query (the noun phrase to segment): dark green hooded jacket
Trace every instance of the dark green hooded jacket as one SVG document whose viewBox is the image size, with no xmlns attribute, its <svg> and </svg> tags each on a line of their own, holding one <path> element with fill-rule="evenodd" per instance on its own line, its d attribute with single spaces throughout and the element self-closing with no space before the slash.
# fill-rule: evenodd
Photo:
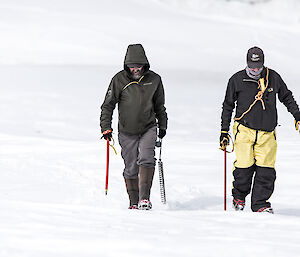
<svg viewBox="0 0 300 257">
<path fill-rule="evenodd" d="M 142 44 L 136 44 L 134 45 L 129 45 L 127 51 L 124 62 L 124 69 L 116 74 L 112 79 L 106 94 L 105 99 L 101 107 L 101 112 L 100 121 L 101 131 L 112 130 L 112 117 L 116 104 L 118 104 L 119 121 L 118 124 L 119 131 L 125 133 L 134 135 L 138 134 L 142 134 L 158 123 L 158 127 L 161 129 L 167 129 L 167 116 L 166 109 L 164 105 L 165 101 L 163 84 L 159 75 L 150 70 L 149 71 L 150 66 L 146 56 Z M 144 66 L 142 76 L 139 80 L 134 80 L 126 64 L 132 64 L 134 63 L 143 64 Z"/>
</svg>

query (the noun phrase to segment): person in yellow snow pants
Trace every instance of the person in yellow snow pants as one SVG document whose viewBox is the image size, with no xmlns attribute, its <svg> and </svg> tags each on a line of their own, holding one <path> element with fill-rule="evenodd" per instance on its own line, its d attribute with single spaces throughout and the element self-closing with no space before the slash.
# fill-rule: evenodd
<svg viewBox="0 0 300 257">
<path fill-rule="evenodd" d="M 233 130 L 235 141 L 235 148 L 236 158 L 234 165 L 233 173 L 234 177 L 232 194 L 237 202 L 244 202 L 246 197 L 250 192 L 253 179 L 253 186 L 251 198 L 251 209 L 256 212 L 262 208 L 270 208 L 271 206 L 268 200 L 272 195 L 274 188 L 274 182 L 276 177 L 276 173 L 274 168 L 276 157 L 277 144 L 275 131 L 269 132 L 258 130 L 248 128 L 237 122 L 234 123 Z M 253 178 L 254 172 L 255 173 L 254 180 Z"/>
<path fill-rule="evenodd" d="M 291 91 L 287 87 L 285 83 L 277 72 L 264 66 L 264 52 L 258 47 L 253 47 L 248 50 L 246 59 L 247 63 L 246 68 L 237 72 L 229 79 L 223 104 L 221 120 L 221 126 L 220 145 L 222 150 L 225 150 L 230 138 L 228 134 L 233 110 L 236 110 L 234 119 L 233 134 L 235 141 L 234 145 L 236 154 L 236 159 L 234 163 L 233 172 L 234 179 L 232 192 L 233 198 L 233 206 L 235 210 L 240 211 L 244 210 L 246 196 L 250 193 L 252 187 L 251 200 L 251 209 L 255 212 L 263 212 L 274 213 L 269 200 L 274 190 L 274 185 L 276 177 L 275 165 L 277 146 L 275 130 L 278 122 L 276 102 L 278 97 L 280 102 L 284 104 L 295 119 L 295 126 L 298 131 L 300 127 L 300 111 Z"/>
</svg>

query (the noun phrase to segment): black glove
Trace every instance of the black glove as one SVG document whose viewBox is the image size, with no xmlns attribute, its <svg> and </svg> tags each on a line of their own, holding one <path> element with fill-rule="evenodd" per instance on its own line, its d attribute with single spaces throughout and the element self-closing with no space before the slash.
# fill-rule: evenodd
<svg viewBox="0 0 300 257">
<path fill-rule="evenodd" d="M 220 140 L 220 144 L 221 150 L 225 150 L 226 146 L 228 146 L 230 141 L 229 135 L 227 131 L 221 131 Z"/>
<path fill-rule="evenodd" d="M 112 138 L 112 130 L 107 130 L 102 133 L 103 134 L 101 138 L 104 138 L 106 141 L 108 139 L 110 142 Z"/>
<path fill-rule="evenodd" d="M 161 139 L 166 135 L 166 130 L 164 129 L 159 129 L 158 137 Z"/>
</svg>

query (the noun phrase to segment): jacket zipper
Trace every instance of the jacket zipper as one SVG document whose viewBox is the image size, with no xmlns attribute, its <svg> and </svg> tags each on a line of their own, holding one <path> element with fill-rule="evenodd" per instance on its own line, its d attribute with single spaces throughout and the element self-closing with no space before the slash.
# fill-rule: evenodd
<svg viewBox="0 0 300 257">
<path fill-rule="evenodd" d="M 244 82 L 254 82 L 258 84 L 259 84 L 258 81 L 250 79 L 243 79 Z"/>
</svg>

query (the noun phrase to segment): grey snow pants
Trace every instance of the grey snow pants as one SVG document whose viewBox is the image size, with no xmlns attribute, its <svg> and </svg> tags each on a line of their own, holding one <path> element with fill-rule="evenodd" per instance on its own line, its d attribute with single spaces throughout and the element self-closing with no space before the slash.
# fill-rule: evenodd
<svg viewBox="0 0 300 257">
<path fill-rule="evenodd" d="M 139 169 L 139 165 L 147 168 L 151 168 L 155 167 L 156 160 L 155 157 L 155 144 L 157 137 L 157 126 L 154 126 L 146 131 L 144 134 L 138 135 L 129 135 L 125 133 L 119 132 L 118 137 L 119 143 L 121 147 L 121 154 L 124 161 L 125 167 L 123 174 L 124 178 L 129 179 L 134 179 L 138 177 Z"/>
</svg>

